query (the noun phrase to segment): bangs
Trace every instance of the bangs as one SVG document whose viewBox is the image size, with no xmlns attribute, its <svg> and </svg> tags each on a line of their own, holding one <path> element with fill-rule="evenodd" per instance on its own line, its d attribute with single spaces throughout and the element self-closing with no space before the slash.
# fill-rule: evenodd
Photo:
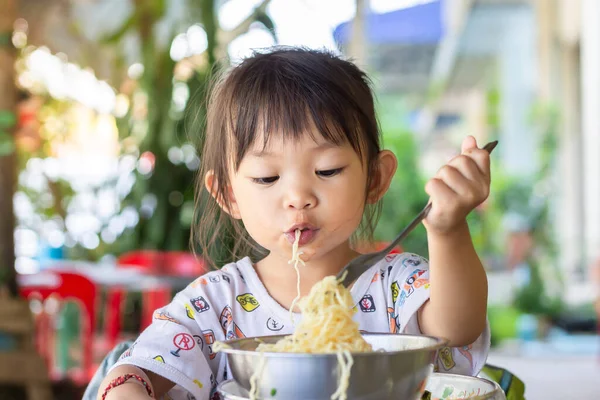
<svg viewBox="0 0 600 400">
<path fill-rule="evenodd" d="M 356 96 L 351 87 L 344 84 L 347 79 L 339 75 L 335 68 L 323 68 L 323 64 L 306 62 L 299 64 L 296 59 L 292 64 L 289 60 L 275 57 L 271 55 L 270 59 L 263 62 L 255 62 L 246 68 L 241 67 L 236 75 L 230 76 L 231 104 L 224 110 L 226 114 L 224 120 L 228 136 L 232 138 L 231 152 L 236 170 L 247 152 L 261 140 L 263 148 L 267 146 L 273 136 L 287 140 L 296 140 L 307 134 L 314 140 L 320 135 L 327 141 L 336 145 L 350 144 L 361 159 L 369 153 L 369 148 L 379 149 L 378 126 L 363 112 L 364 104 L 360 104 L 353 98 L 365 96 Z"/>
</svg>

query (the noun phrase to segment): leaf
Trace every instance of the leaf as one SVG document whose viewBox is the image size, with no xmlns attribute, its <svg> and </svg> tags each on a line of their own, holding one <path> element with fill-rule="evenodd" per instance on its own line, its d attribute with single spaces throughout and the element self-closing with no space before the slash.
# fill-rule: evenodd
<svg viewBox="0 0 600 400">
<path fill-rule="evenodd" d="M 276 42 L 278 42 L 277 34 L 275 29 L 275 25 L 273 21 L 267 13 L 261 10 L 261 11 L 257 12 L 256 16 L 255 17 L 255 21 L 260 23 L 261 24 L 268 30 Z"/>
<path fill-rule="evenodd" d="M 251 14 L 247 17 L 234 28 L 227 31 L 219 30 L 218 36 L 219 38 L 219 44 L 225 48 L 235 39 L 248 31 L 252 23 L 256 22 L 258 16 L 261 14 L 266 14 L 266 10 L 271 0 L 263 0 L 263 2 L 258 5 Z M 274 26 L 273 22 L 269 18 L 269 21 L 265 20 L 263 21 L 258 21 L 263 24 L 270 24 L 270 26 Z M 268 29 L 269 29 L 269 25 L 265 25 Z"/>
<path fill-rule="evenodd" d="M 7 128 L 12 128 L 16 123 L 16 116 L 14 112 L 6 110 L 0 110 L 0 128 L 9 129 Z"/>
<path fill-rule="evenodd" d="M 150 4 L 151 9 L 154 17 L 155 19 L 159 19 L 163 17 L 165 14 L 167 10 L 167 5 L 166 0 L 158 0 Z"/>
<path fill-rule="evenodd" d="M 104 44 L 116 44 L 136 25 L 138 18 L 137 14 L 133 13 L 124 23 L 117 31 L 101 39 L 100 38 L 100 42 Z"/>
<path fill-rule="evenodd" d="M 0 131 L 0 157 L 5 156 L 10 154 L 14 151 L 15 147 L 14 141 L 11 135 L 6 132 Z"/>
</svg>

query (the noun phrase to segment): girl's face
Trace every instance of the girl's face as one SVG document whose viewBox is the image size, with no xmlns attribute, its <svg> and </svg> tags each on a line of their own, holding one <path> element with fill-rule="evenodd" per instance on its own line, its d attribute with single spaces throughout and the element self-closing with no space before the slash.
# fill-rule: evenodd
<svg viewBox="0 0 600 400">
<path fill-rule="evenodd" d="M 298 140 L 284 140 L 273 136 L 266 147 L 262 147 L 263 141 L 259 138 L 253 148 L 249 150 L 242 160 L 237 171 L 230 173 L 232 209 L 228 211 L 235 218 L 241 218 L 250 236 L 272 254 L 290 260 L 296 230 L 301 229 L 300 246 L 303 261 L 315 260 L 333 251 L 350 251 L 349 239 L 361 222 L 366 200 L 367 169 L 358 155 L 349 144 L 338 146 L 326 141 L 317 133 L 314 139 L 306 133 Z"/>
</svg>

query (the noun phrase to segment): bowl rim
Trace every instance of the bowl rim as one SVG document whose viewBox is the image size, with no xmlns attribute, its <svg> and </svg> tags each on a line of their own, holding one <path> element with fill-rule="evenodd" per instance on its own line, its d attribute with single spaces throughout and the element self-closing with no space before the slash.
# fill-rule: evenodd
<svg viewBox="0 0 600 400">
<path fill-rule="evenodd" d="M 240 385 L 233 379 L 228 379 L 218 384 L 216 389 L 220 394 L 224 394 L 221 392 L 225 391 L 224 386 L 231 384 Z M 239 395 L 231 393 L 226 392 L 225 395 L 229 397 L 229 399 L 234 400 L 247 400 L 250 398 L 246 397 L 243 397 Z"/>
<path fill-rule="evenodd" d="M 484 381 L 495 388 L 491 391 L 473 398 L 474 400 L 481 399 L 485 399 L 490 397 L 498 392 L 504 393 L 502 387 L 496 382 L 484 377 L 479 376 L 465 375 L 453 373 L 431 372 L 427 378 L 428 383 L 431 378 L 446 377 L 462 379 L 471 380 L 471 379 Z"/>
<path fill-rule="evenodd" d="M 438 376 L 445 376 L 463 378 L 468 378 L 480 380 L 483 380 L 491 384 L 496 388 L 494 390 L 483 395 L 475 397 L 474 399 L 480 398 L 483 399 L 490 398 L 497 391 L 504 393 L 502 389 L 498 383 L 482 377 L 476 376 L 467 376 L 459 374 L 449 373 L 431 372 L 428 377 L 428 381 L 431 377 Z M 242 388 L 234 379 L 229 379 L 219 383 L 216 390 L 222 394 L 223 391 L 231 400 L 247 400 L 250 398 L 227 392 L 224 387 L 232 384 L 238 386 Z"/>
<path fill-rule="evenodd" d="M 351 352 L 352 358 L 357 358 L 377 356 L 383 354 L 390 356 L 400 354 L 408 354 L 426 351 L 436 351 L 449 345 L 449 340 L 444 338 L 426 335 L 422 335 L 399 333 L 370 332 L 361 334 L 364 336 L 397 336 L 417 338 L 426 338 L 435 341 L 431 344 L 423 347 L 412 349 L 388 351 L 381 352 L 377 351 L 367 352 Z M 300 353 L 284 352 L 245 350 L 234 348 L 223 348 L 218 351 L 230 355 L 264 356 L 286 358 L 326 358 L 337 357 L 337 353 Z M 264 338 L 272 339 L 277 337 L 278 339 L 291 335 L 268 335 L 234 339 L 221 342 L 230 346 L 240 342 L 244 342 L 254 340 L 258 341 Z"/>
</svg>

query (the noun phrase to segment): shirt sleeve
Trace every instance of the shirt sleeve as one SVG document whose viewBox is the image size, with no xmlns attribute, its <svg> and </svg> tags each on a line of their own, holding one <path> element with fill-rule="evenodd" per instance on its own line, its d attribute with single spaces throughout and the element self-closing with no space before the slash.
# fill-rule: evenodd
<svg viewBox="0 0 600 400">
<path fill-rule="evenodd" d="M 220 357 L 212 352 L 212 344 L 215 340 L 215 334 L 213 330 L 207 327 L 214 326 L 216 319 L 212 306 L 207 300 L 208 297 L 190 286 L 183 291 L 177 294 L 170 304 L 155 311 L 151 325 L 146 329 L 142 333 L 134 343 L 120 358 L 113 368 L 119 365 L 130 364 L 153 372 L 175 382 L 175 387 L 168 393 L 185 391 L 192 395 L 198 400 L 209 399 L 215 380 L 213 373 L 216 369 Z"/>
<path fill-rule="evenodd" d="M 425 259 L 417 255 L 409 253 L 405 253 L 396 257 L 392 270 L 389 273 L 390 285 L 395 321 L 397 331 L 409 334 L 422 334 L 418 320 L 418 310 L 430 299 L 429 264 Z M 490 348 L 490 335 L 489 322 L 482 333 L 472 344 L 462 347 L 445 347 L 439 350 L 435 365 L 435 369 L 439 372 L 451 373 L 474 376 L 478 374 L 485 364 Z"/>
</svg>

